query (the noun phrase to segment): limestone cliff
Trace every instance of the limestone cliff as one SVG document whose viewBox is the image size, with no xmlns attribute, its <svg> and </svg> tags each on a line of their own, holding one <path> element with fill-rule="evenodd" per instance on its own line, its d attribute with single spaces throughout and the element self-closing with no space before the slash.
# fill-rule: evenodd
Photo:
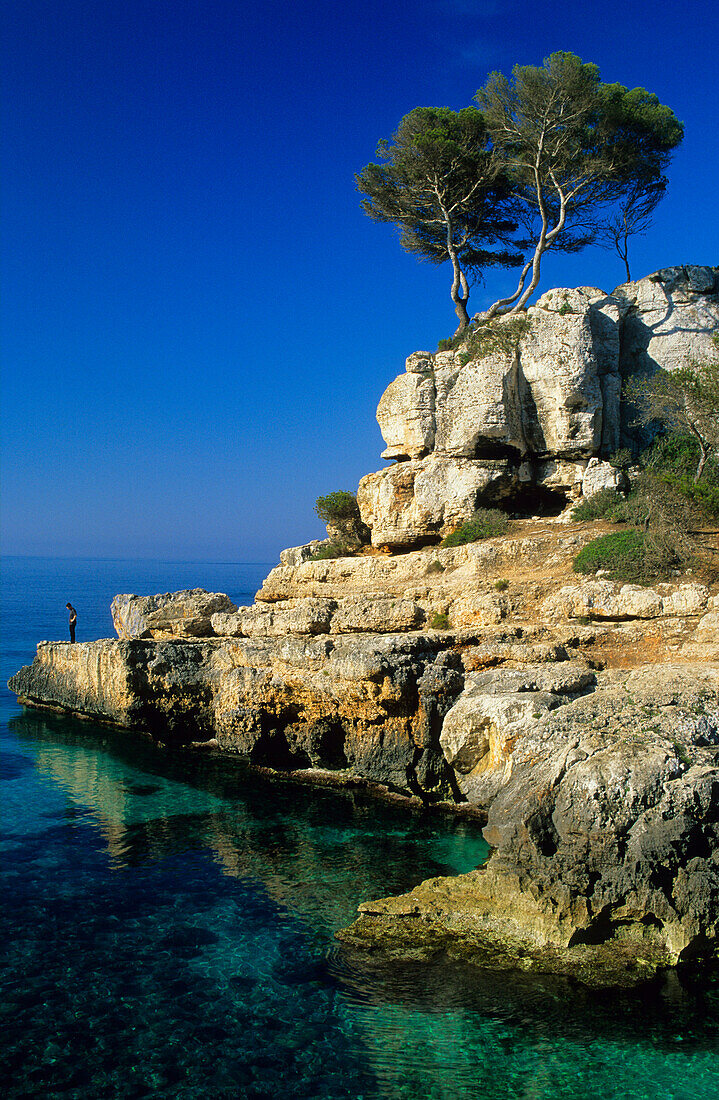
<svg viewBox="0 0 719 1100">
<path fill-rule="evenodd" d="M 420 884 L 408 895 L 367 904 L 343 938 L 362 950 L 426 956 L 441 951 L 488 966 L 568 972 L 591 984 L 640 981 L 662 967 L 715 958 L 719 923 L 719 588 L 715 577 L 687 574 L 650 588 L 573 574 L 572 558 L 608 524 L 514 517 L 505 536 L 454 548 L 440 548 L 438 537 L 484 502 L 529 500 L 594 491 L 612 469 L 601 458 L 626 438 L 630 422 L 620 403 L 621 379 L 628 373 L 672 366 L 705 352 L 719 321 L 719 268 L 676 268 L 606 294 L 592 289 L 550 292 L 518 322 L 503 320 L 488 347 L 410 356 L 405 374 L 389 387 L 377 411 L 394 465 L 362 480 L 358 501 L 375 546 L 353 557 L 313 561 L 319 542 L 284 550 L 250 607 L 236 607 L 226 596 L 197 589 L 160 595 L 117 595 L 111 608 L 119 640 L 84 643 L 41 642 L 33 665 L 21 669 L 9 684 L 22 700 L 145 731 L 171 751 L 176 744 L 241 755 L 254 765 L 294 772 L 324 782 L 373 784 L 378 790 L 474 813 L 484 819 L 493 854 L 485 866 L 467 875 Z"/>
<path fill-rule="evenodd" d="M 405 373 L 392 382 L 380 400 L 376 416 L 387 445 L 382 457 L 396 460 L 395 464 L 361 479 L 358 494 L 359 509 L 375 546 L 401 548 L 423 544 L 461 524 L 480 505 L 525 500 L 555 508 L 580 494 L 589 462 L 643 442 L 621 397 L 622 380 L 631 375 L 676 368 L 689 359 L 715 354 L 710 337 L 719 327 L 719 268 L 691 267 L 666 268 L 644 279 L 617 287 L 611 295 L 592 287 L 550 290 L 523 314 L 496 319 L 490 328 L 477 327 L 454 349 L 436 353 L 416 352 L 407 359 Z"/>
</svg>

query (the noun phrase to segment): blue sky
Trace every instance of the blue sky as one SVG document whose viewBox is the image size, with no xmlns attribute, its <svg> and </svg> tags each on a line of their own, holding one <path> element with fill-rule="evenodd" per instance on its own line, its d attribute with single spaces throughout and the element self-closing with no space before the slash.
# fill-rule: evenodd
<svg viewBox="0 0 719 1100">
<path fill-rule="evenodd" d="M 670 189 L 649 234 L 632 246 L 636 277 L 675 263 L 719 263 L 716 71 L 719 43 L 717 15 L 711 3 L 613 0 L 575 5 L 523 0 L 257 0 L 3 0 L 5 55 L 3 333 L 3 551 L 8 553 L 274 561 L 280 548 L 323 534 L 312 508 L 318 494 L 356 486 L 362 474 L 381 467 L 381 438 L 374 417 L 377 400 L 412 350 L 434 347 L 454 329 L 447 268 L 424 265 L 401 251 L 393 230 L 363 217 L 352 178 L 407 112 L 417 105 L 467 106 L 490 70 L 540 62 L 555 49 L 569 50 L 599 65 L 602 79 L 650 89 L 684 121 L 687 135 L 670 168 Z M 577 256 L 547 257 L 541 286 L 591 284 L 610 289 L 624 279 L 621 263 L 610 253 L 594 247 Z M 469 302 L 472 313 L 509 288 L 513 274 L 490 271 Z"/>
</svg>

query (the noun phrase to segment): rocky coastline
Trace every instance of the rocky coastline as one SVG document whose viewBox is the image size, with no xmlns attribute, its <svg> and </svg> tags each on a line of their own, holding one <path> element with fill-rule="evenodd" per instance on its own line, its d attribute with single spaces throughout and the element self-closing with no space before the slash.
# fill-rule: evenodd
<svg viewBox="0 0 719 1100">
<path fill-rule="evenodd" d="M 423 804 L 464 809 L 481 816 L 492 852 L 486 865 L 468 874 L 423 882 L 408 894 L 366 904 L 340 938 L 351 950 L 414 959 L 444 955 L 480 966 L 571 975 L 589 986 L 637 984 L 670 966 L 716 964 L 719 927 L 719 585 L 708 576 L 682 575 L 650 588 L 572 573 L 573 558 L 607 523 L 573 521 L 571 504 L 624 477 L 607 460 L 616 447 L 636 444 L 632 421 L 620 398 L 623 378 L 704 353 L 719 325 L 719 268 L 671 268 L 607 294 L 592 288 L 549 291 L 514 329 L 504 320 L 492 345 L 413 355 L 380 401 L 378 417 L 392 465 L 361 480 L 357 497 L 367 545 L 353 556 L 315 560 L 321 540 L 284 551 L 250 607 L 237 607 L 223 594 L 192 590 L 161 595 L 118 595 L 111 608 L 118 639 L 84 643 L 40 642 L 35 660 L 9 681 L 20 700 L 146 732 L 170 750 L 178 746 L 239 755 L 252 764 L 324 782 L 364 783 Z M 456 547 L 439 547 L 439 539 L 472 515 L 478 505 L 500 505 L 512 513 L 508 534 Z"/>
</svg>

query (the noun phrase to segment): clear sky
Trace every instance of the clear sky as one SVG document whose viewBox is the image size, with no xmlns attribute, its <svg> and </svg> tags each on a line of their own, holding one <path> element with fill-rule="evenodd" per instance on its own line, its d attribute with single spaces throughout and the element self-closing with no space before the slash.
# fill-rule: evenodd
<svg viewBox="0 0 719 1100">
<path fill-rule="evenodd" d="M 447 268 L 422 264 L 402 251 L 392 229 L 362 216 L 352 178 L 413 106 L 467 106 L 490 70 L 541 62 L 552 50 L 568 50 L 599 65 L 603 81 L 646 86 L 685 123 L 686 137 L 670 168 L 670 189 L 649 234 L 632 245 L 635 277 L 678 263 L 719 264 L 717 108 L 718 19 L 716 6 L 703 0 L 605 0 L 572 4 L 536 0 L 21 0 L 3 0 L 4 45 L 3 550 L 8 553 L 274 561 L 280 548 L 323 535 L 312 508 L 317 495 L 356 486 L 361 475 L 381 467 L 382 442 L 374 417 L 378 398 L 414 349 L 432 348 L 454 329 Z M 577 256 L 547 258 L 541 286 L 592 284 L 610 290 L 624 279 L 619 259 L 594 247 Z M 473 313 L 517 280 L 513 273 L 491 272 L 469 301 Z"/>
</svg>

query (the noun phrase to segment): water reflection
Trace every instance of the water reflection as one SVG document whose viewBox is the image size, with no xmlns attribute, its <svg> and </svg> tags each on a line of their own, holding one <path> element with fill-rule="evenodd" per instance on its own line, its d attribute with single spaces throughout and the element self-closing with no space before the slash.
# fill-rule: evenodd
<svg viewBox="0 0 719 1100">
<path fill-rule="evenodd" d="M 326 1097 L 434 1097 L 440 1100 L 535 1100 L 648 1097 L 706 1100 L 719 1094 L 719 1009 L 716 986 L 689 989 L 672 979 L 640 994 L 591 994 L 570 982 L 520 974 L 480 972 L 448 961 L 390 964 L 333 947 L 332 931 L 350 921 L 361 899 L 407 889 L 424 877 L 474 867 L 486 850 L 475 827 L 385 805 L 357 792 L 320 790 L 260 779 L 235 761 L 199 756 L 168 756 L 147 740 L 58 716 L 29 712 L 12 720 L 15 805 L 6 870 L 6 903 L 0 916 L 6 1001 L 0 1010 L 11 1096 Z"/>
<path fill-rule="evenodd" d="M 467 870 L 482 863 L 488 850 L 477 825 L 384 804 L 359 791 L 313 790 L 300 785 L 260 778 L 239 761 L 188 753 L 170 756 L 145 738 L 28 711 L 10 722 L 10 728 L 23 742 L 32 744 L 36 768 L 80 804 L 89 808 L 102 834 L 113 868 L 136 868 L 190 851 L 207 851 L 225 875 L 259 882 L 274 901 L 331 932 L 352 920 L 360 900 L 406 890 L 427 877 Z"/>
</svg>

